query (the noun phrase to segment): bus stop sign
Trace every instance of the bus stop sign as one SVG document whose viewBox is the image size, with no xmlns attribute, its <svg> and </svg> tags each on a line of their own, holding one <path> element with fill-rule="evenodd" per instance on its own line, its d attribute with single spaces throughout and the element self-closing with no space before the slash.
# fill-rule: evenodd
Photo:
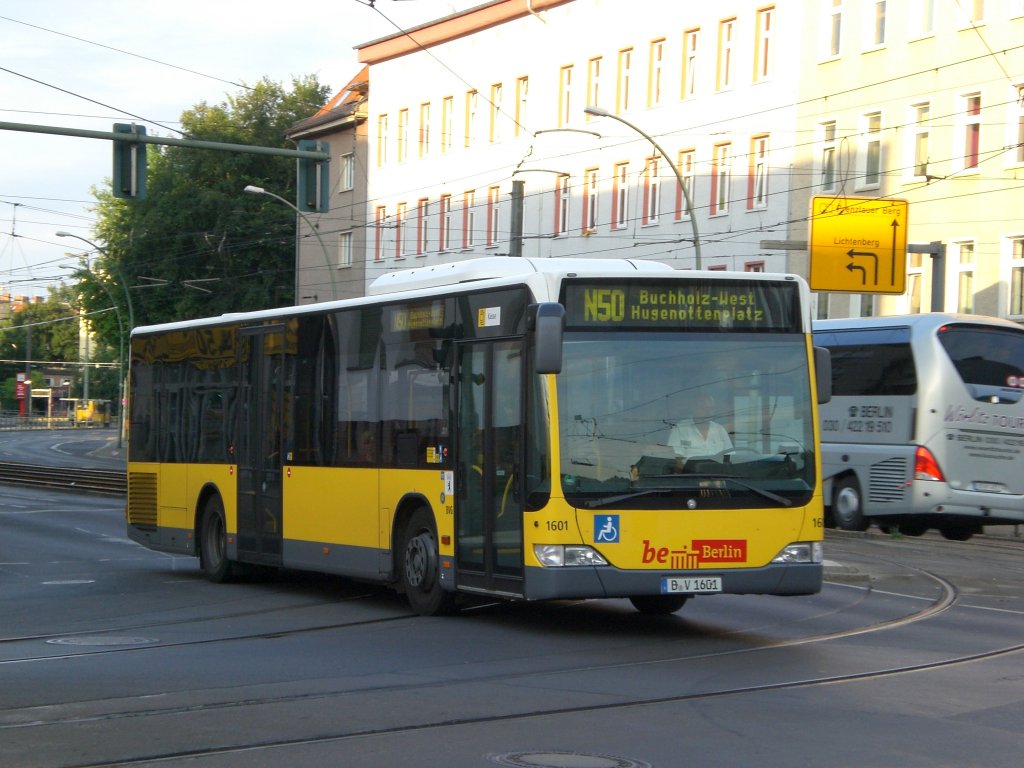
<svg viewBox="0 0 1024 768">
<path fill-rule="evenodd" d="M 810 232 L 810 261 L 809 282 L 812 290 L 857 293 L 901 294 L 905 292 L 908 204 L 907 200 L 814 196 L 811 201 Z"/>
</svg>

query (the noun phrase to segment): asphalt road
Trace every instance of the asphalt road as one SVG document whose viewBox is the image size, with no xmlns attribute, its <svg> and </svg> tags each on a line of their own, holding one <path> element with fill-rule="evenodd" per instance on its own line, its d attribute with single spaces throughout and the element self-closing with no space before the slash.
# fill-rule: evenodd
<svg viewBox="0 0 1024 768">
<path fill-rule="evenodd" d="M 581 768 L 668 766 L 1020 766 L 1024 688 L 1024 547 L 1020 541 L 979 538 L 966 543 L 829 532 L 827 583 L 820 595 L 800 598 L 720 596 L 694 599 L 673 617 L 642 617 L 625 600 L 481 605 L 452 618 L 413 616 L 402 599 L 383 589 L 334 578 L 270 571 L 224 586 L 203 581 L 194 560 L 163 556 L 125 540 L 122 501 L 8 486 L 0 503 L 0 762 L 3 768 L 94 766 L 286 767 L 299 766 L 547 766 Z"/>
</svg>

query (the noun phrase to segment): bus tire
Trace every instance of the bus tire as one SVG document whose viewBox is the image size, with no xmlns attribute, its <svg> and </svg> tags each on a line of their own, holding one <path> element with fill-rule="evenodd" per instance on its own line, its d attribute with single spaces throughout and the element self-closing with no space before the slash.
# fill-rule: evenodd
<svg viewBox="0 0 1024 768">
<path fill-rule="evenodd" d="M 227 538 L 223 503 L 219 495 L 213 495 L 204 504 L 200 525 L 199 543 L 200 565 L 204 575 L 210 582 L 221 583 L 229 581 L 233 574 L 232 562 L 227 558 Z"/>
<path fill-rule="evenodd" d="M 414 612 L 424 616 L 438 615 L 452 612 L 454 608 L 454 594 L 443 589 L 440 582 L 439 567 L 439 557 L 436 528 L 432 513 L 428 508 L 421 506 L 415 510 L 406 524 L 398 554 L 398 563 L 400 586 Z"/>
<path fill-rule="evenodd" d="M 946 526 L 939 529 L 943 538 L 953 541 L 967 541 L 976 533 L 981 533 L 981 526 L 968 523 L 967 524 Z"/>
<path fill-rule="evenodd" d="M 839 529 L 850 531 L 866 531 L 870 524 L 863 513 L 863 500 L 859 483 L 854 475 L 848 475 L 835 482 L 833 491 L 832 508 L 832 516 Z"/>
<path fill-rule="evenodd" d="M 668 615 L 676 612 L 682 608 L 687 601 L 689 595 L 660 595 L 640 595 L 629 597 L 630 601 L 636 610 L 647 615 Z"/>
</svg>

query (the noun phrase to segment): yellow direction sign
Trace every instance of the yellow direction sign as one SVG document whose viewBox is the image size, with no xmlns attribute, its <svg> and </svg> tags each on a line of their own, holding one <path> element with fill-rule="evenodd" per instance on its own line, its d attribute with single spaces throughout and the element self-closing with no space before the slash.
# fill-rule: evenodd
<svg viewBox="0 0 1024 768">
<path fill-rule="evenodd" d="M 908 202 L 904 200 L 813 196 L 811 202 L 809 283 L 812 290 L 858 293 L 882 293 L 901 294 L 905 292 Z"/>
</svg>

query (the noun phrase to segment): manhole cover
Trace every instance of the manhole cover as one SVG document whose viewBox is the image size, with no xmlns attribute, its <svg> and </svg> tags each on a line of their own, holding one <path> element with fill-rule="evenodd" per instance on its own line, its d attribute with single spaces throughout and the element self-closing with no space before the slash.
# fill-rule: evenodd
<svg viewBox="0 0 1024 768">
<path fill-rule="evenodd" d="M 83 646 L 109 646 L 132 645 L 142 645 L 156 643 L 158 639 L 129 636 L 97 635 L 86 636 L 64 637 L 47 640 L 48 644 Z"/>
<path fill-rule="evenodd" d="M 500 765 L 511 766 L 515 768 L 651 768 L 650 763 L 623 757 L 575 752 L 549 751 L 522 751 L 490 756 L 490 760 Z"/>
</svg>

